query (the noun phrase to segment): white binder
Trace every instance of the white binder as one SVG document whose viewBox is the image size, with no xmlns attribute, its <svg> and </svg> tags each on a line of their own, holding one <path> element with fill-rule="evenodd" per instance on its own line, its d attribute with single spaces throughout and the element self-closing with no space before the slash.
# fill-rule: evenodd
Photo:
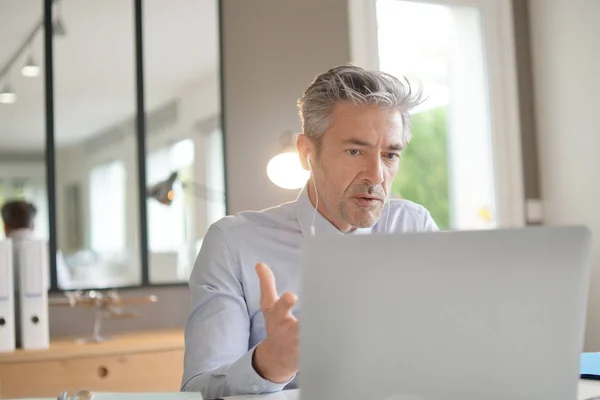
<svg viewBox="0 0 600 400">
<path fill-rule="evenodd" d="M 9 352 L 14 351 L 16 346 L 15 327 L 16 320 L 15 315 L 14 290 L 14 275 L 13 256 L 12 239 L 0 240 L 0 352 Z"/>
<path fill-rule="evenodd" d="M 47 242 L 43 240 L 26 240 L 19 243 L 18 248 L 18 265 L 20 276 L 20 314 L 21 346 L 25 349 L 49 349 L 49 320 L 47 283 L 48 279 L 47 275 L 49 259 Z"/>
</svg>

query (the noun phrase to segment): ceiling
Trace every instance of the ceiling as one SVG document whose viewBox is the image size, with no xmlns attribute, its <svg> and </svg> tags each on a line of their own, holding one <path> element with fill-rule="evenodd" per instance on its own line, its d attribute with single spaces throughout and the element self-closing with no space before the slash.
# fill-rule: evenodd
<svg viewBox="0 0 600 400">
<path fill-rule="evenodd" d="M 55 135 L 57 146 L 74 143 L 90 137 L 134 115 L 136 100 L 134 45 L 134 11 L 133 0 L 98 0 L 92 1 L 60 0 L 60 8 L 67 35 L 54 37 L 54 67 Z M 150 110 L 171 100 L 185 87 L 215 73 L 218 68 L 218 39 L 217 0 L 144 0 L 143 5 L 146 109 Z M 39 30 L 31 49 L 37 63 L 42 65 L 42 74 L 36 78 L 24 78 L 19 72 L 28 53 L 24 54 L 13 68 L 9 76 L 11 86 L 18 96 L 15 104 L 0 104 L 0 153 L 23 151 L 40 151 L 44 149 L 45 125 L 43 56 L 43 31 Z M 1 69 L 42 17 L 41 1 L 0 0 L 0 67 Z"/>
</svg>

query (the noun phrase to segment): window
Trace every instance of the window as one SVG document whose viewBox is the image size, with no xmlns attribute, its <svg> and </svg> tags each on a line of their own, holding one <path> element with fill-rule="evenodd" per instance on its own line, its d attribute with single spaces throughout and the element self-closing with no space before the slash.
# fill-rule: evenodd
<svg viewBox="0 0 600 400">
<path fill-rule="evenodd" d="M 225 185 L 223 151 L 223 132 L 219 129 L 215 129 L 209 134 L 205 135 L 204 149 L 205 148 L 204 156 L 206 160 L 206 185 L 211 194 L 206 204 L 207 208 L 207 218 L 206 225 L 208 226 L 226 215 L 225 200 L 224 202 Z"/>
<path fill-rule="evenodd" d="M 89 177 L 90 209 L 90 239 L 91 249 L 97 253 L 111 254 L 116 255 L 126 251 L 125 234 L 125 208 L 126 204 L 125 191 L 125 183 L 126 175 L 125 166 L 122 161 L 115 161 L 92 168 Z"/>
<path fill-rule="evenodd" d="M 37 209 L 36 218 L 34 224 L 34 236 L 41 239 L 49 239 L 48 208 L 48 198 L 46 189 L 44 185 L 32 181 L 30 182 L 26 182 L 23 188 L 23 197 L 33 203 Z"/>
<path fill-rule="evenodd" d="M 191 206 L 190 194 L 185 192 L 182 182 L 191 182 L 194 162 L 194 145 L 192 139 L 187 139 L 148 154 L 147 163 L 147 179 L 150 184 L 163 180 L 168 177 L 171 172 L 178 172 L 178 178 L 173 185 L 173 201 L 169 206 L 153 201 L 148 201 L 148 222 L 149 248 L 151 252 L 172 251 L 178 250 L 187 240 L 186 223 L 186 214 Z"/>
<path fill-rule="evenodd" d="M 177 179 L 173 182 L 172 193 L 172 202 L 168 205 L 160 203 L 151 198 L 147 202 L 148 224 L 148 235 L 150 258 L 150 280 L 155 283 L 160 282 L 172 282 L 187 278 L 192 269 L 195 253 L 194 241 L 195 231 L 194 163 L 195 155 L 195 148 L 193 139 L 185 139 L 174 144 L 149 153 L 147 157 L 147 176 L 148 186 L 163 181 L 173 172 L 177 172 Z"/>
<path fill-rule="evenodd" d="M 524 221 L 522 182 L 513 45 L 509 40 L 508 1 L 473 0 L 467 4 L 458 1 L 350 0 L 351 6 L 358 7 L 351 17 L 354 62 L 359 65 L 382 70 L 400 78 L 406 77 L 413 86 L 422 87 L 426 101 L 413 110 L 412 121 L 413 140 L 403 153 L 398 174 L 392 186 L 392 196 L 406 198 L 427 206 L 441 229 L 481 229 L 522 225 Z"/>
</svg>

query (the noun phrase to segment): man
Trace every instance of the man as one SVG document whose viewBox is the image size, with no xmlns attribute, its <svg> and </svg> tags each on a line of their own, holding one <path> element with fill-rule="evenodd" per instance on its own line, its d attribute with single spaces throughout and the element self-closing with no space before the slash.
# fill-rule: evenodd
<svg viewBox="0 0 600 400">
<path fill-rule="evenodd" d="M 4 226 L 5 236 L 13 241 L 15 265 L 17 265 L 18 249 L 21 242 L 35 239 L 34 232 L 34 223 L 37 212 L 35 205 L 24 200 L 10 200 L 3 205 L 0 211 Z M 70 274 L 61 253 L 57 252 L 57 271 L 58 285 L 62 288 L 66 286 L 70 280 Z M 19 291 L 19 271 L 15 270 L 15 291 Z"/>
<path fill-rule="evenodd" d="M 318 76 L 298 102 L 304 132 L 297 138 L 297 148 L 303 167 L 311 171 L 311 178 L 296 201 L 260 212 L 246 212 L 223 218 L 209 228 L 190 279 L 191 308 L 185 335 L 186 345 L 182 391 L 201 391 L 205 398 L 245 394 L 267 393 L 297 387 L 299 326 L 300 310 L 297 295 L 301 270 L 301 245 L 304 237 L 326 233 L 361 234 L 438 230 L 426 208 L 405 200 L 388 200 L 391 186 L 398 169 L 401 152 L 410 140 L 409 111 L 420 102 L 420 93 L 414 93 L 408 85 L 385 73 L 365 70 L 354 66 L 340 66 Z"/>
<path fill-rule="evenodd" d="M 23 200 L 13 200 L 5 203 L 1 210 L 1 215 L 3 220 L 5 236 L 17 240 L 28 239 L 32 237 L 34 226 L 34 220 L 37 213 L 37 209 L 34 205 Z"/>
</svg>

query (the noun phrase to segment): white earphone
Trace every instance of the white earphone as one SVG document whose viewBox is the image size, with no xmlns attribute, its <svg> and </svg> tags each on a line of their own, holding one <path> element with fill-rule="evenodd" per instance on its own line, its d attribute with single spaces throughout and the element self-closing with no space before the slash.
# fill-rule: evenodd
<svg viewBox="0 0 600 400">
<path fill-rule="evenodd" d="M 307 157 L 307 161 L 309 169 L 311 173 L 311 178 L 313 182 L 313 186 L 315 191 L 315 209 L 313 215 L 311 227 L 311 235 L 314 236 L 315 234 L 315 222 L 318 205 L 319 198 L 315 179 L 312 169 L 311 161 L 311 157 L 310 153 Z"/>
<path fill-rule="evenodd" d="M 388 226 L 390 211 L 390 205 L 391 201 L 389 197 L 389 195 L 386 199 L 387 205 L 387 211 L 385 227 L 384 233 L 388 233 Z"/>
</svg>

